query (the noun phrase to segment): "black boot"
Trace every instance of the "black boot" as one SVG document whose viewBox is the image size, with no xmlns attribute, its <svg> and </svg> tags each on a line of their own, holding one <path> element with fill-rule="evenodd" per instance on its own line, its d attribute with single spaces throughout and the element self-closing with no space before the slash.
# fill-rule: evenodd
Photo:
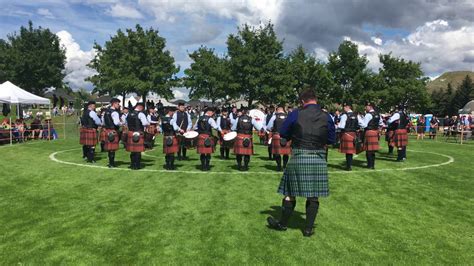
<svg viewBox="0 0 474 266">
<path fill-rule="evenodd" d="M 89 147 L 88 151 L 87 162 L 90 163 L 95 163 L 94 157 L 95 151 L 95 147 L 91 146 L 92 147 Z"/>
<path fill-rule="evenodd" d="M 282 159 L 280 155 L 274 155 L 275 160 L 277 164 L 277 171 L 281 171 L 282 169 L 281 167 L 281 163 Z"/>
<path fill-rule="evenodd" d="M 389 145 L 388 154 L 391 154 L 389 155 L 393 154 L 394 147 Z"/>
<path fill-rule="evenodd" d="M 375 169 L 375 160 L 376 156 L 375 152 L 376 151 L 372 152 L 372 165 L 371 169 Z"/>
<path fill-rule="evenodd" d="M 223 160 L 224 159 L 225 149 L 224 147 L 220 147 L 220 159 Z"/>
<path fill-rule="evenodd" d="M 109 151 L 108 154 L 109 162 L 108 166 L 109 168 L 113 168 L 116 167 L 115 162 L 115 152 L 111 151 Z"/>
<path fill-rule="evenodd" d="M 319 206 L 319 202 L 317 197 L 313 197 L 315 198 L 308 198 L 306 202 L 306 226 L 303 232 L 304 237 L 309 237 L 314 234 L 313 229 L 314 223 L 318 212 Z"/>
<path fill-rule="evenodd" d="M 212 155 L 208 154 L 206 156 L 206 161 L 205 165 L 206 171 L 210 171 L 210 164 L 211 156 Z"/>
<path fill-rule="evenodd" d="M 348 171 L 352 171 L 352 164 L 353 158 L 353 154 L 346 154 L 346 170 Z"/>
<path fill-rule="evenodd" d="M 242 171 L 242 155 L 236 155 L 237 167 L 239 171 Z"/>
<path fill-rule="evenodd" d="M 135 156 L 133 152 L 131 152 L 130 155 L 130 164 L 129 168 L 133 170 L 134 170 L 135 166 Z"/>
<path fill-rule="evenodd" d="M 406 160 L 407 158 L 406 151 L 406 147 L 407 146 L 403 147 L 403 159 Z"/>
<path fill-rule="evenodd" d="M 137 156 L 136 154 L 137 158 L 137 169 L 141 169 L 141 152 L 137 152 Z"/>
<path fill-rule="evenodd" d="M 206 156 L 205 154 L 201 154 L 200 156 L 201 166 L 201 170 L 204 171 L 206 170 Z"/>
<path fill-rule="evenodd" d="M 170 170 L 171 166 L 169 165 L 171 164 L 170 160 L 170 156 L 167 154 L 165 156 L 165 167 L 163 167 L 167 170 Z"/>
<path fill-rule="evenodd" d="M 182 149 L 184 149 L 180 146 L 178 150 L 177 158 L 179 162 L 180 161 L 182 160 L 182 154 L 181 156 L 182 152 Z"/>
<path fill-rule="evenodd" d="M 174 164 L 175 158 L 174 154 L 171 154 L 170 157 L 170 170 L 175 170 L 175 168 Z"/>
<path fill-rule="evenodd" d="M 229 157 L 230 153 L 230 148 L 225 148 L 225 157 L 227 160 L 230 159 L 230 155 Z"/>
<path fill-rule="evenodd" d="M 296 201 L 288 201 L 284 199 L 282 201 L 282 212 L 281 216 L 280 221 L 272 217 L 268 217 L 267 219 L 268 225 L 269 227 L 276 230 L 283 231 L 287 230 L 288 223 L 294 210 L 296 205 Z"/>
<path fill-rule="evenodd" d="M 101 153 L 104 152 L 105 142 L 101 141 L 100 144 L 100 151 Z"/>
<path fill-rule="evenodd" d="M 183 160 L 187 160 L 186 154 L 187 152 L 187 150 L 188 149 L 184 148 L 182 150 L 182 158 Z"/>
<path fill-rule="evenodd" d="M 272 160 L 273 159 L 272 148 L 270 144 L 267 149 L 268 149 L 268 156 L 269 160 Z"/>
<path fill-rule="evenodd" d="M 403 162 L 403 149 L 399 148 L 397 150 L 397 162 Z"/>
<path fill-rule="evenodd" d="M 283 169 L 286 169 L 288 161 L 289 161 L 289 155 L 284 155 L 283 158 Z"/>
<path fill-rule="evenodd" d="M 244 158 L 244 171 L 248 171 L 249 169 L 250 155 L 245 155 Z"/>
<path fill-rule="evenodd" d="M 88 157 L 88 146 L 84 145 L 82 147 L 83 154 L 82 158 L 85 159 L 89 158 Z"/>
</svg>

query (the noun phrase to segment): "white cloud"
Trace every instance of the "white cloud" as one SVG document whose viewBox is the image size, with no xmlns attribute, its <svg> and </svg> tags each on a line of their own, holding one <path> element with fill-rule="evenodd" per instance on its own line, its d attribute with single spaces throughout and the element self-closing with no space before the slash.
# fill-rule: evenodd
<svg viewBox="0 0 474 266">
<path fill-rule="evenodd" d="M 434 20 L 436 21 L 427 22 L 406 37 L 400 40 L 389 40 L 379 45 L 354 41 L 359 45 L 359 53 L 366 54 L 370 62 L 368 66 L 377 71 L 380 66 L 378 59 L 378 55 L 392 52 L 393 56 L 398 56 L 416 62 L 420 62 L 425 74 L 429 76 L 435 76 L 446 71 L 463 70 L 472 70 L 474 61 L 474 25 L 465 26 L 458 28 L 452 28 L 447 21 L 441 20 Z"/>
<path fill-rule="evenodd" d="M 61 45 L 66 49 L 66 64 L 65 66 L 67 75 L 64 79 L 64 81 L 69 83 L 72 89 L 77 89 L 81 87 L 86 88 L 91 88 L 92 84 L 83 80 L 86 78 L 97 73 L 93 70 L 86 66 L 95 56 L 95 50 L 85 51 L 81 50 L 79 45 L 73 38 L 71 34 L 67 31 L 63 30 L 55 34 L 59 37 Z"/>
<path fill-rule="evenodd" d="M 138 4 L 145 9 L 152 11 L 157 19 L 166 21 L 173 22 L 182 14 L 189 15 L 212 15 L 227 19 L 235 19 L 240 23 L 245 23 L 257 24 L 261 21 L 269 20 L 276 21 L 281 11 L 283 0 L 261 0 L 257 1 L 251 0 L 233 0 L 229 1 L 219 0 L 160 0 L 138 0 Z"/>
<path fill-rule="evenodd" d="M 37 14 L 41 15 L 42 16 L 50 19 L 54 19 L 55 18 L 54 16 L 49 9 L 44 8 L 40 8 L 38 9 L 37 10 Z"/>
<path fill-rule="evenodd" d="M 371 37 L 371 40 L 377 45 L 382 45 L 383 43 L 382 39 L 378 37 Z"/>
<path fill-rule="evenodd" d="M 110 15 L 110 16 L 122 18 L 138 19 L 142 19 L 143 15 L 136 9 L 134 7 L 125 5 L 119 3 L 114 5 L 106 12 Z"/>
</svg>

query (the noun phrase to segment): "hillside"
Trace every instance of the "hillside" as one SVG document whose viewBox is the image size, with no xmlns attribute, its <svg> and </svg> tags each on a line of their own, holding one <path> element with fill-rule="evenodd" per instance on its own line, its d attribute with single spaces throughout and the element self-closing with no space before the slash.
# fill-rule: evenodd
<svg viewBox="0 0 474 266">
<path fill-rule="evenodd" d="M 437 78 L 427 84 L 427 88 L 430 93 L 441 88 L 442 89 L 446 89 L 449 82 L 453 87 L 453 89 L 455 89 L 461 84 L 463 79 L 468 75 L 472 78 L 474 79 L 474 72 L 472 71 L 456 71 L 452 72 L 447 72 L 443 74 Z"/>
</svg>

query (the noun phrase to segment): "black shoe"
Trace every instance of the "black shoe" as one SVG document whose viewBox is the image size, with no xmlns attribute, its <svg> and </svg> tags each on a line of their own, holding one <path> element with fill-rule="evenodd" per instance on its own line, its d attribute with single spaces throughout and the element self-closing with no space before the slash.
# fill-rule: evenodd
<svg viewBox="0 0 474 266">
<path fill-rule="evenodd" d="M 183 159 L 181 158 L 183 157 L 179 156 L 177 158 L 178 161 L 181 161 Z"/>
<path fill-rule="evenodd" d="M 118 167 L 114 164 L 108 164 L 107 166 L 110 168 L 115 168 Z"/>
<path fill-rule="evenodd" d="M 346 167 L 346 169 L 344 170 L 348 171 L 352 171 L 352 167 Z"/>
<path fill-rule="evenodd" d="M 310 237 L 314 234 L 314 230 L 312 228 L 310 229 L 305 229 L 303 232 L 303 236 L 306 237 Z"/>
<path fill-rule="evenodd" d="M 268 217 L 267 219 L 268 227 L 275 230 L 280 231 L 286 231 L 287 229 L 287 227 L 282 225 L 281 224 L 279 221 L 272 217 Z"/>
<path fill-rule="evenodd" d="M 277 171 L 279 172 L 283 171 L 282 170 L 281 166 L 277 166 Z"/>
</svg>

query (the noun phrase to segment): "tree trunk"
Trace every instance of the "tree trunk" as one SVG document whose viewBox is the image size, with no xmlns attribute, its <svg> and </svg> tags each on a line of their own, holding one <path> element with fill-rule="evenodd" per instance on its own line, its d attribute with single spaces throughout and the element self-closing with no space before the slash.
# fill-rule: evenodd
<svg viewBox="0 0 474 266">
<path fill-rule="evenodd" d="M 121 106 L 126 107 L 126 105 L 125 100 L 127 99 L 125 99 L 126 95 L 125 91 L 123 94 L 122 92 L 123 101 L 123 105 Z"/>
<path fill-rule="evenodd" d="M 149 91 L 145 91 L 142 96 L 142 101 L 145 106 L 145 110 L 147 108 L 146 103 L 146 99 L 148 92 Z"/>
<path fill-rule="evenodd" d="M 251 108 L 252 102 L 253 104 L 253 99 L 250 97 L 249 96 L 248 102 L 248 106 L 246 107 Z"/>
</svg>

